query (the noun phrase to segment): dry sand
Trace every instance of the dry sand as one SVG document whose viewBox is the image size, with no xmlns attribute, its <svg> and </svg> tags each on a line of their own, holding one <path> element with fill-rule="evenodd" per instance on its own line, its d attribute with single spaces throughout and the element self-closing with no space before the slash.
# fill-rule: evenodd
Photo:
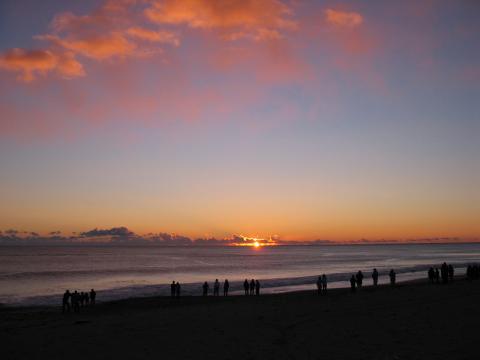
<svg viewBox="0 0 480 360">
<path fill-rule="evenodd" d="M 103 359 L 386 359 L 480 359 L 480 281 L 456 280 L 452 285 L 433 285 L 422 282 L 399 284 L 395 289 L 385 286 L 374 289 L 369 286 L 354 294 L 345 289 L 331 290 L 327 296 L 317 296 L 313 291 L 255 297 L 236 296 L 215 298 L 187 297 L 177 300 L 166 298 L 132 299 L 102 304 L 86 309 L 80 314 L 61 314 L 58 308 L 0 308 L 0 359 L 80 359 L 84 360 Z"/>
</svg>

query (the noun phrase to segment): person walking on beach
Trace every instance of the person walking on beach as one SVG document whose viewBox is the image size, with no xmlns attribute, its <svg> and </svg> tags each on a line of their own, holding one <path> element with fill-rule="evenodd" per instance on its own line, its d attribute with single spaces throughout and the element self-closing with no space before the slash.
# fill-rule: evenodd
<svg viewBox="0 0 480 360">
<path fill-rule="evenodd" d="M 93 288 L 92 288 L 90 292 L 90 302 L 92 306 L 95 305 L 96 297 L 96 293 Z"/>
<path fill-rule="evenodd" d="M 433 285 L 435 277 L 435 272 L 433 268 L 434 267 L 430 267 L 428 271 L 428 278 L 431 284 L 432 283 Z"/>
<path fill-rule="evenodd" d="M 219 291 L 220 285 L 218 279 L 216 279 L 214 283 L 214 291 L 213 295 L 215 296 L 219 296 Z"/>
<path fill-rule="evenodd" d="M 255 293 L 258 297 L 260 294 L 260 284 L 258 280 L 256 280 L 255 283 Z"/>
<path fill-rule="evenodd" d="M 229 283 L 228 279 L 225 279 L 223 287 L 224 296 L 228 296 L 229 287 Z"/>
<path fill-rule="evenodd" d="M 249 295 L 249 283 L 247 279 L 245 279 L 244 283 L 244 287 L 245 295 Z"/>
<path fill-rule="evenodd" d="M 174 298 L 176 294 L 176 285 L 175 281 L 172 281 L 171 288 L 171 297 Z"/>
<path fill-rule="evenodd" d="M 359 270 L 357 273 L 356 278 L 357 287 L 360 289 L 362 286 L 363 280 L 363 276 L 364 278 L 362 271 Z"/>
<path fill-rule="evenodd" d="M 323 274 L 322 277 L 322 290 L 325 295 L 326 295 L 327 291 L 327 278 L 325 274 Z"/>
<path fill-rule="evenodd" d="M 177 280 L 176 287 L 176 291 L 175 291 L 177 299 L 178 298 L 180 298 L 181 291 L 181 287 L 179 282 Z"/>
<path fill-rule="evenodd" d="M 452 265 L 450 263 L 448 266 L 448 275 L 450 282 L 453 282 L 454 276 L 454 269 Z"/>
<path fill-rule="evenodd" d="M 317 282 L 316 282 L 318 294 L 321 295 L 322 291 L 322 277 L 320 276 L 318 276 Z"/>
<path fill-rule="evenodd" d="M 355 275 L 352 275 L 350 279 L 351 292 L 355 292 L 356 290 L 356 280 Z"/>
<path fill-rule="evenodd" d="M 255 280 L 253 279 L 251 279 L 250 284 L 250 295 L 254 295 L 255 287 Z"/>
<path fill-rule="evenodd" d="M 62 313 L 65 313 L 65 311 L 70 312 L 70 301 L 71 295 L 69 290 L 66 290 L 63 296 L 62 307 Z"/>
<path fill-rule="evenodd" d="M 379 275 L 377 270 L 378 269 L 374 268 L 372 273 L 373 285 L 376 287 L 378 284 L 378 279 Z"/>
<path fill-rule="evenodd" d="M 389 273 L 390 281 L 391 286 L 395 286 L 396 278 L 396 274 L 394 270 L 392 268 Z"/>
<path fill-rule="evenodd" d="M 203 285 L 202 284 L 203 292 L 203 296 L 208 296 L 208 292 L 209 286 L 207 282 L 205 281 Z"/>
</svg>

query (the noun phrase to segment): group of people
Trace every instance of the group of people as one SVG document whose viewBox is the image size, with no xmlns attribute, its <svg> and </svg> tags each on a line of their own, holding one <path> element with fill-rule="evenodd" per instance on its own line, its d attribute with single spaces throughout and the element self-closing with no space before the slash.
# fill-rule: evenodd
<svg viewBox="0 0 480 360">
<path fill-rule="evenodd" d="M 96 299 L 96 293 L 94 289 L 91 289 L 90 292 L 80 292 L 80 293 L 76 290 L 72 293 L 68 290 L 66 290 L 63 296 L 62 307 L 62 313 L 69 312 L 72 310 L 76 313 L 80 312 L 80 308 L 91 305 L 91 306 L 95 305 Z"/>
<path fill-rule="evenodd" d="M 350 279 L 350 288 L 352 292 L 354 292 L 362 287 L 363 283 L 364 276 L 361 270 L 360 269 L 357 273 L 352 275 Z M 373 282 L 373 286 L 378 286 L 378 282 L 379 274 L 376 268 L 374 268 L 371 275 Z M 390 283 L 391 286 L 395 286 L 396 282 L 396 274 L 395 272 L 392 268 L 389 273 Z"/>
<path fill-rule="evenodd" d="M 439 283 L 441 277 L 443 283 L 445 284 L 449 282 L 449 281 L 452 282 L 454 278 L 454 269 L 452 265 L 450 264 L 448 265 L 444 262 L 441 266 L 439 271 L 439 268 L 436 268 L 430 267 L 428 271 L 428 277 L 431 283 Z"/>
<path fill-rule="evenodd" d="M 246 280 L 245 278 L 244 285 L 244 289 L 245 295 L 260 295 L 260 282 L 257 280 L 251 279 L 250 283 L 247 278 Z"/>
<path fill-rule="evenodd" d="M 468 265 L 466 272 L 466 276 L 468 280 L 472 280 L 479 279 L 480 275 L 480 266 L 476 264 L 472 265 Z"/>
<path fill-rule="evenodd" d="M 181 290 L 181 286 L 179 282 L 177 282 L 173 281 L 170 287 L 171 287 L 171 297 L 174 298 L 179 298 L 180 296 Z"/>
<path fill-rule="evenodd" d="M 327 292 L 327 278 L 325 274 L 321 275 L 323 276 L 319 276 L 316 283 L 317 287 L 318 294 L 320 295 L 324 294 L 324 296 Z"/>
<path fill-rule="evenodd" d="M 216 279 L 213 286 L 213 296 L 219 296 L 220 294 L 220 283 L 218 279 Z M 223 286 L 223 294 L 224 296 L 228 296 L 229 289 L 230 285 L 228 279 L 225 279 Z M 209 288 L 209 283 L 205 281 L 202 287 L 203 292 L 203 296 L 208 296 Z"/>
</svg>

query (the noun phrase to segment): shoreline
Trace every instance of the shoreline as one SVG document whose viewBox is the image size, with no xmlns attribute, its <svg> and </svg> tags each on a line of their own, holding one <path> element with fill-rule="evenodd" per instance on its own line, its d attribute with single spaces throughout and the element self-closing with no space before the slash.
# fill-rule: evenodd
<svg viewBox="0 0 480 360">
<path fill-rule="evenodd" d="M 229 301 L 229 299 L 245 299 L 271 297 L 293 297 L 298 295 L 302 296 L 306 295 L 317 296 L 321 298 L 329 296 L 338 295 L 352 294 L 349 286 L 336 287 L 328 288 L 328 294 L 319 295 L 314 287 L 317 285 L 311 284 L 312 289 L 298 290 L 288 291 L 275 293 L 271 292 L 262 293 L 258 296 L 254 295 L 232 294 L 226 297 L 221 295 L 216 297 L 211 294 L 205 297 L 200 295 L 183 295 L 179 298 L 174 298 L 164 295 L 142 296 L 135 296 L 110 300 L 102 300 L 97 298 L 97 302 L 95 306 L 86 306 L 81 308 L 84 312 L 101 307 L 107 307 L 118 304 L 132 306 L 149 304 L 157 301 L 162 304 L 169 303 L 173 305 L 181 303 L 187 303 L 192 304 L 198 301 L 204 303 L 210 299 L 215 302 L 223 301 Z M 402 288 L 412 286 L 446 286 L 440 282 L 431 284 L 428 279 L 422 278 L 400 281 L 396 280 L 396 285 L 392 288 L 391 284 L 382 283 L 375 287 L 371 284 L 363 285 L 361 289 L 356 288 L 356 293 L 379 291 L 386 289 Z M 0 303 L 0 311 L 5 310 L 36 310 L 49 311 L 61 309 L 61 298 L 59 297 L 59 304 L 42 304 L 36 305 L 8 304 Z M 448 284 L 460 282 L 469 282 L 464 275 L 456 275 L 453 282 Z"/>
<path fill-rule="evenodd" d="M 96 289 L 98 295 L 97 299 L 101 302 L 107 302 L 131 299 L 136 298 L 169 297 L 170 289 L 170 284 L 149 284 L 145 285 L 134 285 L 125 287 L 102 290 Z M 303 291 L 316 291 L 316 282 L 317 275 L 286 278 L 263 279 L 259 279 L 262 285 L 261 291 L 263 295 L 270 294 L 282 294 Z M 55 306 L 62 301 L 63 292 L 51 295 L 39 295 L 27 297 L 14 302 L 0 302 L 0 306 L 7 307 L 30 307 Z M 411 268 L 399 269 L 397 273 L 397 284 L 420 280 L 424 279 L 429 265 L 419 265 Z M 350 287 L 349 280 L 350 273 L 335 273 L 333 274 L 327 274 L 329 281 L 328 285 L 330 289 L 342 289 Z M 199 296 L 196 294 L 201 294 L 201 287 L 202 283 L 198 282 L 186 283 L 182 283 L 182 297 Z M 243 281 L 230 281 L 231 288 L 230 292 L 231 296 L 243 295 Z M 466 263 L 461 263 L 456 269 L 459 278 L 464 277 Z M 389 281 L 385 271 L 379 278 L 379 285 L 387 284 Z M 364 287 L 370 285 L 372 281 L 365 270 L 367 275 Z"/>
</svg>

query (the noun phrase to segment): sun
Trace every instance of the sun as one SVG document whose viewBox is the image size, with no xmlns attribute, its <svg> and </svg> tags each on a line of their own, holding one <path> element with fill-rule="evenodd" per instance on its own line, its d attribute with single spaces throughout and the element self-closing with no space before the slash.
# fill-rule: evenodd
<svg viewBox="0 0 480 360">
<path fill-rule="evenodd" d="M 260 243 L 257 241 L 256 240 L 253 244 L 253 245 L 255 248 L 259 248 L 260 247 Z"/>
</svg>

